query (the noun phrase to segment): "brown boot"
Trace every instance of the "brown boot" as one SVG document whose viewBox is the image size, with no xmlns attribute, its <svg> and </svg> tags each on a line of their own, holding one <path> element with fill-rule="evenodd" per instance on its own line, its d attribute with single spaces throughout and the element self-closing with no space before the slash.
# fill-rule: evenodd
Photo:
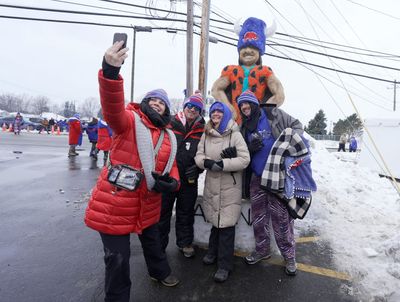
<svg viewBox="0 0 400 302">
<path fill-rule="evenodd" d="M 76 154 L 75 147 L 74 145 L 70 145 L 69 151 L 68 153 L 68 157 L 71 157 L 79 155 L 77 152 Z"/>
</svg>

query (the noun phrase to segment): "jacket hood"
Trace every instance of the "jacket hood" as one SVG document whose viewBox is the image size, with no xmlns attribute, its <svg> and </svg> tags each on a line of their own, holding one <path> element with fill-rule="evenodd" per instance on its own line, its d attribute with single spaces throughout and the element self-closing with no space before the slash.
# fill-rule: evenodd
<svg viewBox="0 0 400 302">
<path fill-rule="evenodd" d="M 220 133 L 214 128 L 211 120 L 209 120 L 206 125 L 205 128 L 205 133 L 208 135 L 215 136 L 219 136 L 221 137 L 229 135 L 233 132 L 238 131 L 239 131 L 239 127 L 237 123 L 235 121 L 231 120 L 229 121 L 225 130 L 222 134 Z"/>
</svg>

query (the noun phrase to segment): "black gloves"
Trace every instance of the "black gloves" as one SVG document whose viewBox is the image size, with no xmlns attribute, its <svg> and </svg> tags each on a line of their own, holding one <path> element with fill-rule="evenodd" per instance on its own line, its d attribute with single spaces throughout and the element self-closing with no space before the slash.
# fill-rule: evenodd
<svg viewBox="0 0 400 302">
<path fill-rule="evenodd" d="M 186 168 L 185 173 L 185 175 L 188 181 L 194 181 L 198 178 L 199 172 L 199 170 L 197 166 L 195 165 L 193 165 Z"/>
<path fill-rule="evenodd" d="M 153 188 L 153 190 L 160 193 L 163 192 L 172 192 L 176 190 L 178 186 L 178 182 L 167 173 L 163 175 L 161 175 L 155 172 L 152 172 L 152 175 L 155 180 L 155 184 Z"/>
<path fill-rule="evenodd" d="M 213 160 L 209 159 L 205 159 L 204 162 L 204 167 L 209 170 L 216 172 L 224 170 L 223 169 L 223 161 L 219 161 L 217 162 Z"/>
<path fill-rule="evenodd" d="M 262 137 L 253 137 L 253 138 L 249 144 L 248 147 L 250 153 L 255 153 L 262 149 L 262 148 L 264 145 L 262 141 Z"/>
<path fill-rule="evenodd" d="M 221 158 L 233 158 L 237 157 L 237 151 L 236 147 L 229 147 L 222 150 L 221 154 Z"/>
</svg>

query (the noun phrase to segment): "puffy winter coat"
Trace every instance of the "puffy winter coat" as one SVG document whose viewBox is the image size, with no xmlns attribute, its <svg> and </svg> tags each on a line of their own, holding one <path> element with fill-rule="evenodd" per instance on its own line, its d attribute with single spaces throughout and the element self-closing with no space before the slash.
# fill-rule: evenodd
<svg viewBox="0 0 400 302">
<path fill-rule="evenodd" d="M 78 145 L 81 141 L 82 133 L 82 129 L 80 120 L 74 117 L 72 117 L 68 120 L 69 130 L 69 145 Z"/>
<path fill-rule="evenodd" d="M 129 191 L 118 189 L 107 181 L 108 170 L 105 166 L 102 171 L 92 193 L 85 215 L 85 224 L 91 228 L 104 233 L 115 235 L 128 234 L 132 232 L 141 234 L 142 230 L 159 221 L 161 205 L 161 194 L 154 191 L 148 191 L 145 177 L 136 191 Z M 145 114 L 140 111 L 139 104 L 130 103 L 124 108 L 123 80 L 120 75 L 117 81 L 104 78 L 101 70 L 99 73 L 100 95 L 104 118 L 108 122 L 114 133 L 110 156 L 112 164 L 126 164 L 136 169 L 142 169 L 136 142 L 136 133 L 133 110 L 137 113 L 143 122 L 150 129 L 154 147 L 161 133 L 161 129 L 154 126 Z M 171 148 L 169 136 L 165 135 L 160 149 L 156 158 L 155 171 L 161 173 L 164 169 L 169 159 Z M 179 175 L 175 160 L 170 175 L 179 181 Z"/>
<path fill-rule="evenodd" d="M 187 183 L 187 179 L 185 175 L 185 170 L 189 167 L 195 164 L 194 157 L 197 151 L 197 147 L 201 137 L 204 131 L 204 127 L 205 123 L 204 118 L 200 117 L 197 121 L 196 120 L 190 129 L 182 123 L 180 116 L 184 112 L 179 112 L 171 121 L 170 126 L 175 134 L 177 141 L 178 148 L 177 150 L 176 159 L 180 175 L 181 183 Z"/>
<path fill-rule="evenodd" d="M 112 137 L 112 133 L 111 129 L 106 122 L 100 119 L 98 122 L 98 138 L 96 147 L 100 150 L 105 151 L 109 151 L 111 147 Z"/>
<path fill-rule="evenodd" d="M 97 143 L 98 137 L 98 124 L 97 120 L 94 122 L 90 122 L 86 128 L 86 132 L 88 136 L 89 141 L 92 143 Z"/>
<path fill-rule="evenodd" d="M 224 228 L 234 226 L 237 222 L 240 216 L 241 211 L 242 181 L 242 172 L 248 165 L 250 161 L 249 151 L 236 123 L 232 120 L 230 120 L 225 131 L 221 134 L 212 127 L 210 121 L 205 128 L 205 132 L 202 136 L 198 146 L 198 150 L 195 159 L 197 166 L 204 170 L 204 159 L 211 159 L 217 161 L 221 160 L 221 153 L 224 148 L 236 146 L 237 152 L 237 157 L 229 159 L 222 159 L 223 163 L 223 170 L 219 172 L 214 172 L 207 169 L 203 197 L 203 209 L 206 220 L 213 224 L 216 228 Z"/>
</svg>

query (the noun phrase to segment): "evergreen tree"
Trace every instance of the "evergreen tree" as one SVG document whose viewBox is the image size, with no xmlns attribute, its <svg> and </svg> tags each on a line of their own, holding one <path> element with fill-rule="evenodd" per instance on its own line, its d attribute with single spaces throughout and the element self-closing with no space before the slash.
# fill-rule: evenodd
<svg viewBox="0 0 400 302">
<path fill-rule="evenodd" d="M 337 123 L 334 125 L 333 132 L 336 135 L 340 135 L 344 133 L 350 136 L 351 135 L 357 135 L 357 133 L 361 132 L 363 128 L 363 126 L 362 122 L 358 117 L 356 113 L 353 114 L 349 116 L 344 120 L 339 119 Z"/>
<path fill-rule="evenodd" d="M 320 109 L 313 119 L 309 121 L 308 126 L 304 129 L 310 134 L 315 134 L 324 135 L 327 133 L 326 129 L 327 125 L 326 120 L 327 122 L 327 119 L 323 110 L 321 109 Z"/>
<path fill-rule="evenodd" d="M 72 116 L 76 113 L 75 103 L 74 101 L 68 102 L 70 101 L 66 101 L 64 104 L 63 115 L 64 116 L 67 118 L 71 117 Z"/>
</svg>

